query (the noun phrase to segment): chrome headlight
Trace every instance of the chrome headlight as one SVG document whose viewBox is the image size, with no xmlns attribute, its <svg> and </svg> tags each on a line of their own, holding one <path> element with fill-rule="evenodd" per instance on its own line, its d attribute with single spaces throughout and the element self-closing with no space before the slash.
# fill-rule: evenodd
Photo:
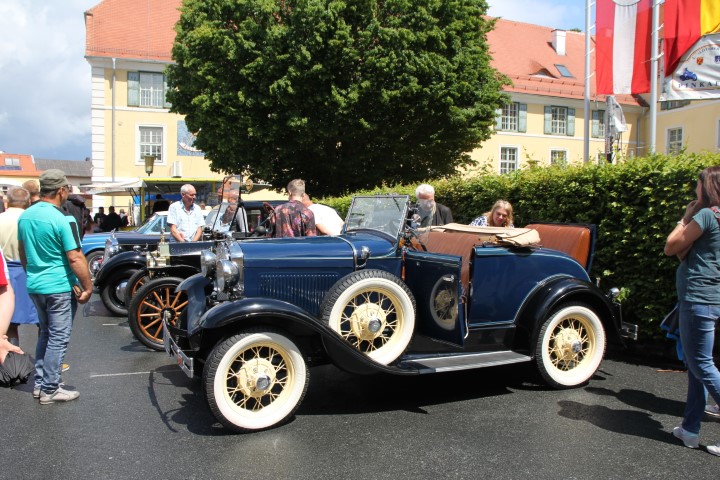
<svg viewBox="0 0 720 480">
<path fill-rule="evenodd" d="M 213 274 L 215 270 L 216 256 L 211 250 L 203 250 L 200 255 L 200 264 L 201 272 L 204 277 L 208 277 Z"/>
<path fill-rule="evenodd" d="M 244 254 L 238 242 L 218 244 L 216 251 L 215 270 L 216 286 L 219 291 L 228 292 L 231 290 L 238 292 L 243 292 L 244 270 Z"/>
<path fill-rule="evenodd" d="M 221 260 L 217 262 L 217 285 L 220 291 L 226 291 L 239 283 L 240 277 L 240 272 L 238 266 L 233 262 L 229 260 Z"/>
</svg>

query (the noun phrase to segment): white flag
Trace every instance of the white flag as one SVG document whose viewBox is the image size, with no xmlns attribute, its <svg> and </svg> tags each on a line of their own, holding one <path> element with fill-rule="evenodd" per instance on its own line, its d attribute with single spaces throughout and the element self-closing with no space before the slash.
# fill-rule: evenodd
<svg viewBox="0 0 720 480">
<path fill-rule="evenodd" d="M 606 126 L 613 129 L 614 131 L 619 133 L 628 131 L 628 129 L 622 109 L 620 105 L 616 100 L 614 96 L 606 96 Z"/>
</svg>

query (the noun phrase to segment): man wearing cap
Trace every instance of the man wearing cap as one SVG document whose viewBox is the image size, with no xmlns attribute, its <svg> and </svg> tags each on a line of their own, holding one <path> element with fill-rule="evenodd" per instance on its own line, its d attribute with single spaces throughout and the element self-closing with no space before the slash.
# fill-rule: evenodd
<svg viewBox="0 0 720 480">
<path fill-rule="evenodd" d="M 61 366 L 68 347 L 74 317 L 78 303 L 87 303 L 92 293 L 92 285 L 86 260 L 81 250 L 80 227 L 73 216 L 65 213 L 61 208 L 70 195 L 71 188 L 63 171 L 51 168 L 40 175 L 40 201 L 21 215 L 18 224 L 18 236 L 20 256 L 27 273 L 27 289 L 38 313 L 40 328 L 36 350 L 35 381 L 33 395 L 43 405 L 74 400 L 78 398 L 79 392 L 60 387 Z"/>
</svg>

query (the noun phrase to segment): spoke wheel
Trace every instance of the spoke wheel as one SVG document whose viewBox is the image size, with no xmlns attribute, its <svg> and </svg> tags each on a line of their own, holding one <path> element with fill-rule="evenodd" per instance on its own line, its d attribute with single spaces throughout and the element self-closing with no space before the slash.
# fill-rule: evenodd
<svg viewBox="0 0 720 480">
<path fill-rule="evenodd" d="M 290 337 L 278 331 L 270 330 L 254 330 L 239 334 L 220 342 L 213 350 L 207 360 L 203 374 L 206 394 L 212 412 L 223 425 L 235 431 L 255 431 L 280 425 L 290 418 L 304 397 L 309 379 L 309 372 L 300 350 Z"/>
<path fill-rule="evenodd" d="M 180 315 L 188 303 L 187 296 L 184 291 L 175 293 L 175 289 L 182 279 L 175 277 L 162 277 L 157 279 L 150 280 L 141 287 L 131 301 L 128 313 L 128 322 L 132 332 L 136 339 L 149 348 L 160 351 L 164 349 L 163 342 L 162 320 L 166 318 L 172 326 L 178 321 Z"/>
<path fill-rule="evenodd" d="M 146 268 L 141 268 L 134 273 L 128 280 L 127 285 L 125 289 L 125 293 L 124 300 L 125 305 L 129 306 L 133 298 L 137 292 L 143 285 L 149 281 L 149 277 Z"/>
<path fill-rule="evenodd" d="M 580 304 L 563 305 L 551 314 L 541 329 L 536 348 L 536 360 L 541 375 L 548 384 L 556 388 L 564 388 L 573 387 L 586 383 L 594 374 L 599 367 L 605 351 L 606 339 L 603 326 L 598 316 L 590 307 Z"/>
<path fill-rule="evenodd" d="M 322 307 L 323 317 L 330 327 L 358 350 L 366 354 L 376 362 L 387 365 L 396 360 L 406 349 L 412 337 L 415 323 L 415 303 L 410 291 L 402 281 L 388 272 L 375 270 L 353 272 L 337 282 L 331 289 Z"/>
</svg>

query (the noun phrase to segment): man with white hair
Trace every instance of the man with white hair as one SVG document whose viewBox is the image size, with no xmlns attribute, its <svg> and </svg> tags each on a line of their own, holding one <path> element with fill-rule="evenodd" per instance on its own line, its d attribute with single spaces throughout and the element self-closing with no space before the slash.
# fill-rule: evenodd
<svg viewBox="0 0 720 480">
<path fill-rule="evenodd" d="M 435 192 L 434 187 L 428 184 L 421 184 L 416 188 L 415 193 L 418 203 L 418 213 L 420 216 L 420 227 L 435 226 L 444 225 L 453 222 L 452 214 L 450 208 L 435 202 Z"/>
<path fill-rule="evenodd" d="M 201 208 L 195 204 L 196 190 L 191 184 L 186 184 L 181 187 L 181 201 L 172 203 L 168 209 L 167 222 L 170 226 L 170 232 L 175 239 L 180 242 L 187 241 L 198 241 L 202 235 L 202 229 L 204 225 L 204 219 Z"/>
</svg>

